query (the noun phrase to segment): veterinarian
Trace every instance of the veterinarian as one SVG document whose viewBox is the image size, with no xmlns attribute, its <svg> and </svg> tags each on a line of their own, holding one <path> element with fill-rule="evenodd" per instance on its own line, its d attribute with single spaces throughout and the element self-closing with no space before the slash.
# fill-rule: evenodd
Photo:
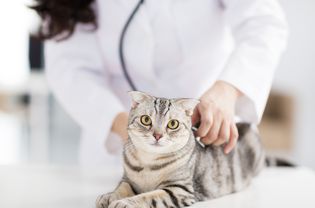
<svg viewBox="0 0 315 208">
<path fill-rule="evenodd" d="M 80 163 L 84 165 L 92 165 L 118 163 L 123 141 L 127 139 L 126 129 L 130 100 L 126 92 L 134 88 L 156 96 L 169 97 L 183 97 L 200 98 L 200 102 L 196 108 L 192 119 L 194 124 L 200 121 L 200 127 L 196 133 L 204 144 L 225 145 L 225 152 L 228 154 L 236 144 L 238 134 L 234 124 L 238 120 L 259 124 L 271 86 L 273 75 L 281 54 L 285 48 L 287 36 L 287 24 L 282 10 L 276 0 L 113 0 L 84 0 L 80 1 L 64 0 L 47 1 L 37 0 L 35 8 L 43 16 L 42 35 L 46 39 L 45 52 L 47 80 L 55 96 L 66 110 L 82 128 L 82 135 L 80 147 Z"/>
</svg>

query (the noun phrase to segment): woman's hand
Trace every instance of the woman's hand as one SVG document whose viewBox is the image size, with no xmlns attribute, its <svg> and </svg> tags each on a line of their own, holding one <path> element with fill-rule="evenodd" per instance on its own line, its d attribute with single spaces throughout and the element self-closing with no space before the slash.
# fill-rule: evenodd
<svg viewBox="0 0 315 208">
<path fill-rule="evenodd" d="M 111 131 L 117 134 L 122 138 L 123 142 L 126 142 L 128 138 L 127 128 L 128 124 L 128 113 L 126 112 L 120 112 L 122 113 L 118 113 L 116 117 L 114 119 L 112 125 Z"/>
<path fill-rule="evenodd" d="M 202 95 L 200 99 L 200 103 L 196 107 L 194 113 L 192 117 L 193 126 L 200 121 L 200 125 L 196 133 L 200 137 L 202 142 L 207 145 L 212 144 L 218 146 L 227 143 L 223 150 L 227 154 L 235 147 L 238 137 L 238 131 L 235 124 L 234 120 L 235 110 L 235 104 L 239 96 L 241 96 L 241 92 L 231 85 L 223 81 L 217 81 L 213 86 Z"/>
</svg>

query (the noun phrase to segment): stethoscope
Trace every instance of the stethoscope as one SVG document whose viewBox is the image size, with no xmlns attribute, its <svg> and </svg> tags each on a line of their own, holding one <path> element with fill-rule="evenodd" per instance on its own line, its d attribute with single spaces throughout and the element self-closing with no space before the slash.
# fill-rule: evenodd
<svg viewBox="0 0 315 208">
<path fill-rule="evenodd" d="M 120 36 L 119 47 L 119 56 L 121 65 L 123 72 L 124 75 L 128 83 L 132 90 L 137 90 L 137 88 L 131 78 L 128 72 L 124 57 L 124 42 L 125 36 L 129 26 L 140 7 L 144 2 L 144 0 L 139 0 L 139 1 L 128 18 L 123 28 Z"/>
</svg>

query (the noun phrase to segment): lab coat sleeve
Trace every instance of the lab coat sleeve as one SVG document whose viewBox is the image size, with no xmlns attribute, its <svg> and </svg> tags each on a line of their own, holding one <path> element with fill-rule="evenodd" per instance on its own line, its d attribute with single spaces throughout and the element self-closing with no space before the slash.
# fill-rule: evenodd
<svg viewBox="0 0 315 208">
<path fill-rule="evenodd" d="M 281 55 L 285 48 L 288 32 L 288 28 L 284 13 L 276 0 L 221 0 L 223 6 L 225 10 L 225 17 L 232 34 L 235 43 L 234 48 L 219 78 L 219 79 L 227 82 L 233 85 L 245 95 L 239 99 L 236 105 L 236 114 L 243 120 L 257 124 L 260 122 L 266 103 L 272 83 L 273 74 Z"/>
<path fill-rule="evenodd" d="M 112 122 L 117 113 L 125 110 L 122 104 L 116 96 L 110 90 L 108 84 L 106 71 L 103 64 L 100 50 L 98 43 L 96 32 L 90 32 L 81 25 L 77 25 L 75 32 L 70 38 L 59 42 L 52 40 L 45 42 L 45 54 L 46 76 L 48 83 L 56 98 L 75 121 L 80 125 L 82 130 L 94 133 L 91 135 L 96 135 L 94 139 L 98 140 L 99 145 L 104 145 L 107 137 L 110 132 Z"/>
</svg>

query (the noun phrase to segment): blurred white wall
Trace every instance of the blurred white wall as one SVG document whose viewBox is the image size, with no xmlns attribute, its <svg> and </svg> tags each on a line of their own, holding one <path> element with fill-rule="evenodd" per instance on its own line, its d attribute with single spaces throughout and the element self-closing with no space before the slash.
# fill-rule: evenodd
<svg viewBox="0 0 315 208">
<path fill-rule="evenodd" d="M 296 110 L 294 114 L 295 118 L 295 142 L 294 157 L 301 163 L 315 168 L 315 0 L 280 0 L 286 13 L 290 28 L 290 37 L 287 50 L 283 57 L 275 76 L 274 85 L 275 90 L 291 95 L 295 96 Z"/>
<path fill-rule="evenodd" d="M 0 26 L 1 24 L 0 33 L 0 96 L 12 95 L 15 92 L 22 91 L 30 72 L 28 58 L 28 49 L 29 27 L 31 23 L 31 17 L 30 10 L 26 7 L 26 3 L 31 1 L 29 0 L 12 0 L 8 1 L 0 1 Z M 24 137 L 25 132 L 23 132 L 23 122 L 19 116 L 4 112 L 0 112 L 0 164 L 8 164 L 20 161 L 21 149 L 21 142 Z M 9 100 L 6 96 L 2 101 Z"/>
<path fill-rule="evenodd" d="M 21 125 L 19 120 L 18 119 L 0 112 L 0 127 L 1 131 L 0 136 L 1 136 L 0 141 L 0 164 L 9 164 L 16 163 L 19 161 L 20 151 L 21 153 L 20 145 L 22 134 L 22 125 Z M 6 139 L 6 138 L 10 138 L 11 139 Z"/>
<path fill-rule="evenodd" d="M 34 18 L 34 13 L 26 7 L 30 4 L 31 0 L 12 0 L 8 1 L 0 1 L 0 23 L 1 27 L 0 32 L 0 58 L 0 90 L 13 90 L 26 82 L 29 75 L 28 48 L 28 44 L 29 32 L 32 21 L 32 18 Z"/>
</svg>

